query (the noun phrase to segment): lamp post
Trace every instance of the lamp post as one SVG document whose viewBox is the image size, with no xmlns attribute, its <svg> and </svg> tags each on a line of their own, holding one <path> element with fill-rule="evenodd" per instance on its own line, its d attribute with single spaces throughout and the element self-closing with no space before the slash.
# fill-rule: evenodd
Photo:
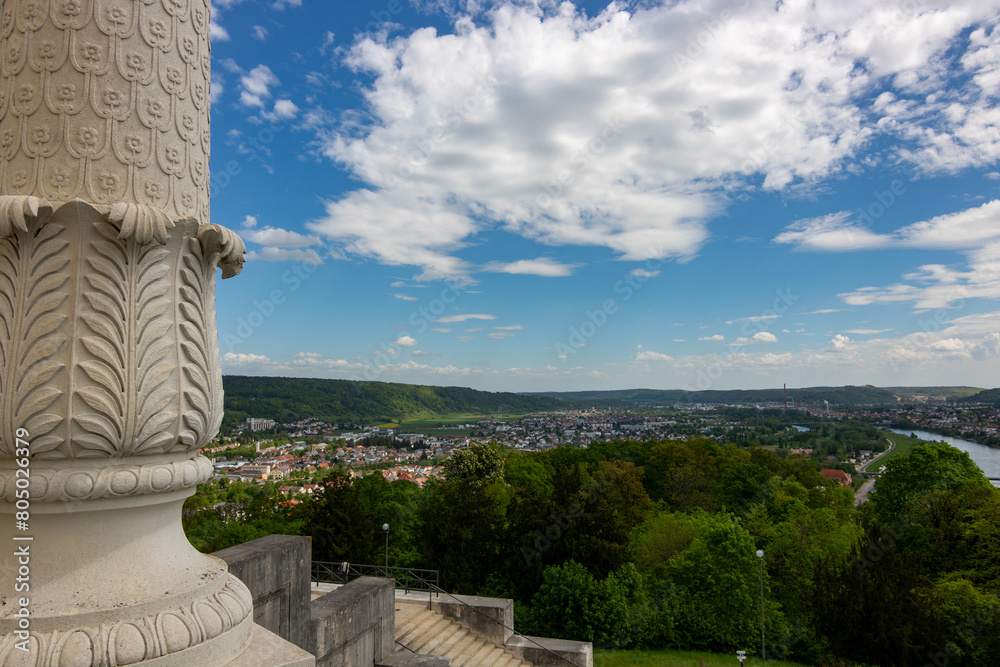
<svg viewBox="0 0 1000 667">
<path fill-rule="evenodd" d="M 763 560 L 764 554 L 763 550 L 757 550 L 756 555 L 760 561 L 760 584 L 761 606 L 761 624 L 762 646 L 762 659 L 766 662 L 765 626 L 764 623 L 764 604 L 763 581 Z"/>
<path fill-rule="evenodd" d="M 388 576 L 388 551 L 389 529 L 389 523 L 382 524 L 382 529 L 385 535 L 385 560 L 386 576 Z"/>
</svg>

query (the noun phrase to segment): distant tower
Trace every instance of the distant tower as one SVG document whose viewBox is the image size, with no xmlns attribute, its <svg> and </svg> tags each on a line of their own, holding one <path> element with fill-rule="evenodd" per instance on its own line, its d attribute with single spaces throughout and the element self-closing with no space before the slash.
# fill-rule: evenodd
<svg viewBox="0 0 1000 667">
<path fill-rule="evenodd" d="M 784 401 L 783 412 L 787 412 L 788 406 L 787 388 L 787 384 L 783 384 L 783 397 Z"/>
</svg>

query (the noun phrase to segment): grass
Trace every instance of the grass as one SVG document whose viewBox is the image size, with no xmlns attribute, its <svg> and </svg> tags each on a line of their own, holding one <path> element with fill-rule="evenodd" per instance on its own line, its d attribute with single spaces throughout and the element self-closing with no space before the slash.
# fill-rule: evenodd
<svg viewBox="0 0 1000 667">
<path fill-rule="evenodd" d="M 594 667 L 738 667 L 740 663 L 736 659 L 735 652 L 727 654 L 698 651 L 664 650 L 636 651 L 624 651 L 594 650 Z M 765 663 L 758 657 L 748 657 L 742 666 L 750 667 L 802 667 L 799 663 L 769 660 Z"/>
<path fill-rule="evenodd" d="M 922 442 L 920 439 L 894 433 L 888 431 L 880 430 L 880 434 L 895 444 L 892 451 L 879 459 L 874 464 L 874 469 L 870 472 L 877 472 L 877 468 L 881 467 L 897 456 L 904 456 L 909 455 L 914 447 Z"/>
</svg>

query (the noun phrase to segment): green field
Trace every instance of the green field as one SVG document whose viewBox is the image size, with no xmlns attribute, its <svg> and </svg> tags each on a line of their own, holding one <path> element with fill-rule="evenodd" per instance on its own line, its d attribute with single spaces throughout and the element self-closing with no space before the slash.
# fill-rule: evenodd
<svg viewBox="0 0 1000 667">
<path fill-rule="evenodd" d="M 912 449 L 923 441 L 913 437 L 898 434 L 888 431 L 880 430 L 880 433 L 886 438 L 894 443 L 892 451 L 875 462 L 874 469 L 884 465 L 897 456 L 905 456 L 911 453 Z M 876 470 L 871 471 L 876 473 Z"/>
<path fill-rule="evenodd" d="M 594 650 L 594 667 L 730 667 L 739 666 L 735 653 L 727 654 L 693 651 L 667 650 L 629 651 Z M 758 657 L 748 657 L 744 663 L 745 667 L 801 667 L 800 663 L 769 660 L 765 662 Z"/>
</svg>

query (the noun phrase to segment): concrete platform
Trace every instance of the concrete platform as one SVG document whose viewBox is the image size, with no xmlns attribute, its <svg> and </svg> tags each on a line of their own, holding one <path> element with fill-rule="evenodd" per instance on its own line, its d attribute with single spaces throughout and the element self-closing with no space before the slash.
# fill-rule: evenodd
<svg viewBox="0 0 1000 667">
<path fill-rule="evenodd" d="M 230 663 L 225 667 L 315 667 L 316 661 L 314 656 L 259 625 L 255 625 L 251 645 L 240 657 Z"/>
</svg>

